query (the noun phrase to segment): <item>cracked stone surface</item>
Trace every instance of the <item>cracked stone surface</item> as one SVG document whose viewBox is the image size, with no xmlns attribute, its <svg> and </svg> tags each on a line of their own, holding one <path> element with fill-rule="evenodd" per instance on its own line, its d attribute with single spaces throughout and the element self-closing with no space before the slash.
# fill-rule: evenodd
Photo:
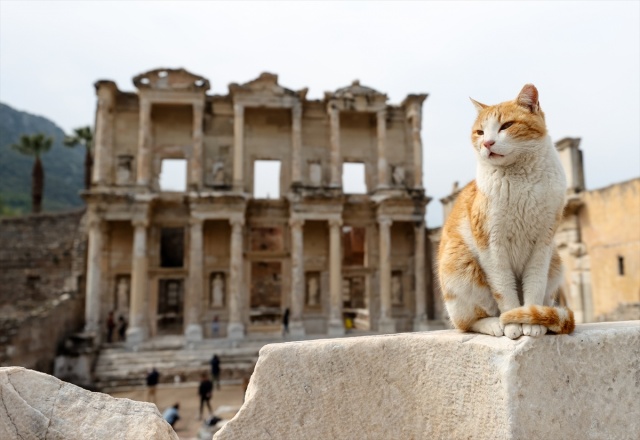
<svg viewBox="0 0 640 440">
<path fill-rule="evenodd" d="M 126 399 L 118 399 L 101 393 L 91 392 L 48 375 L 19 367 L 0 368 L 0 439 L 44 439 L 48 440 L 99 439 L 178 439 L 176 433 L 162 418 L 155 405 Z"/>
<path fill-rule="evenodd" d="M 214 440 L 251 439 L 317 439 L 350 438 L 383 439 L 637 439 L 640 435 L 640 321 L 580 325 L 572 335 L 546 335 L 540 338 L 522 337 L 517 340 L 458 332 L 454 330 L 275 344 L 263 347 L 240 412 L 214 436 Z"/>
</svg>

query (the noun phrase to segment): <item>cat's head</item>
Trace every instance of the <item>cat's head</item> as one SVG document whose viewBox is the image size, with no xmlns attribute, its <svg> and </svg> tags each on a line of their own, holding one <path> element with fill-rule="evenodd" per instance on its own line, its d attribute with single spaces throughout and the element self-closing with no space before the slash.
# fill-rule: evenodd
<svg viewBox="0 0 640 440">
<path fill-rule="evenodd" d="M 489 106 L 470 99 L 478 111 L 478 115 L 472 129 L 472 145 L 477 152 L 480 160 L 499 166 L 506 166 L 515 162 L 524 154 L 532 152 L 539 147 L 541 139 L 547 135 L 547 131 L 544 116 L 538 100 L 538 90 L 531 84 L 526 84 L 515 100 Z"/>
</svg>

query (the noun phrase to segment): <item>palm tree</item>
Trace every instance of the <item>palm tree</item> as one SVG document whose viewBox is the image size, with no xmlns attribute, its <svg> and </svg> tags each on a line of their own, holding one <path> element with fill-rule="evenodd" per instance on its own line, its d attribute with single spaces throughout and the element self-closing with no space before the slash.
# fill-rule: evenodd
<svg viewBox="0 0 640 440">
<path fill-rule="evenodd" d="M 93 161 L 92 157 L 93 139 L 93 134 L 91 128 L 88 126 L 73 129 L 73 135 L 66 135 L 64 141 L 64 145 L 70 147 L 74 147 L 78 145 L 84 146 L 86 154 L 85 153 L 84 173 L 85 189 L 89 189 L 91 185 L 91 177 Z"/>
<path fill-rule="evenodd" d="M 32 213 L 38 213 L 41 211 L 44 188 L 44 170 L 40 158 L 40 156 L 50 150 L 53 142 L 52 137 L 46 137 L 41 133 L 30 135 L 22 135 L 18 144 L 12 144 L 11 148 L 22 154 L 35 157 L 32 175 Z"/>
</svg>

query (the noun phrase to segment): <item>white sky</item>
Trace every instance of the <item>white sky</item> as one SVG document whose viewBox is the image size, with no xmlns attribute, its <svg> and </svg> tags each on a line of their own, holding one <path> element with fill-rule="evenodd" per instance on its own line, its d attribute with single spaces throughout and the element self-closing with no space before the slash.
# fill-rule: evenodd
<svg viewBox="0 0 640 440">
<path fill-rule="evenodd" d="M 464 184 L 474 176 L 474 157 L 468 139 L 475 112 L 467 97 L 491 104 L 514 98 L 524 83 L 536 84 L 554 141 L 566 136 L 582 138 L 587 186 L 592 189 L 640 176 L 640 2 L 393 2 L 322 2 L 255 3 L 243 2 L 78 2 L 18 2 L 0 1 L 0 100 L 18 109 L 49 117 L 66 130 L 93 123 L 95 107 L 93 84 L 97 79 L 113 79 L 122 90 L 133 90 L 132 76 L 157 67 L 182 67 L 209 78 L 213 93 L 226 94 L 229 82 L 247 82 L 265 70 L 279 74 L 280 85 L 294 89 L 309 87 L 309 98 L 318 99 L 326 92 L 349 84 L 354 79 L 388 94 L 391 104 L 399 104 L 408 93 L 429 93 L 423 107 L 424 179 L 428 194 L 435 198 L 428 206 L 428 226 L 441 225 L 441 208 L 438 199 L 448 194 L 455 179 Z"/>
</svg>

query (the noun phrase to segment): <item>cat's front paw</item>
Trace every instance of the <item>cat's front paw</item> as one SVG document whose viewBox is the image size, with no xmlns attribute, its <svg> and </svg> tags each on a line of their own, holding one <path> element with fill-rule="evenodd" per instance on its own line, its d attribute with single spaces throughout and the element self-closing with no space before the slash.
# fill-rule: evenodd
<svg viewBox="0 0 640 440">
<path fill-rule="evenodd" d="M 546 327 L 542 325 L 536 325 L 522 324 L 522 329 L 523 335 L 528 336 L 536 337 L 544 335 L 547 331 L 547 327 Z"/>
<path fill-rule="evenodd" d="M 522 335 L 523 333 L 522 325 L 520 324 L 507 324 L 504 328 L 504 335 L 511 339 L 516 339 Z"/>
</svg>

